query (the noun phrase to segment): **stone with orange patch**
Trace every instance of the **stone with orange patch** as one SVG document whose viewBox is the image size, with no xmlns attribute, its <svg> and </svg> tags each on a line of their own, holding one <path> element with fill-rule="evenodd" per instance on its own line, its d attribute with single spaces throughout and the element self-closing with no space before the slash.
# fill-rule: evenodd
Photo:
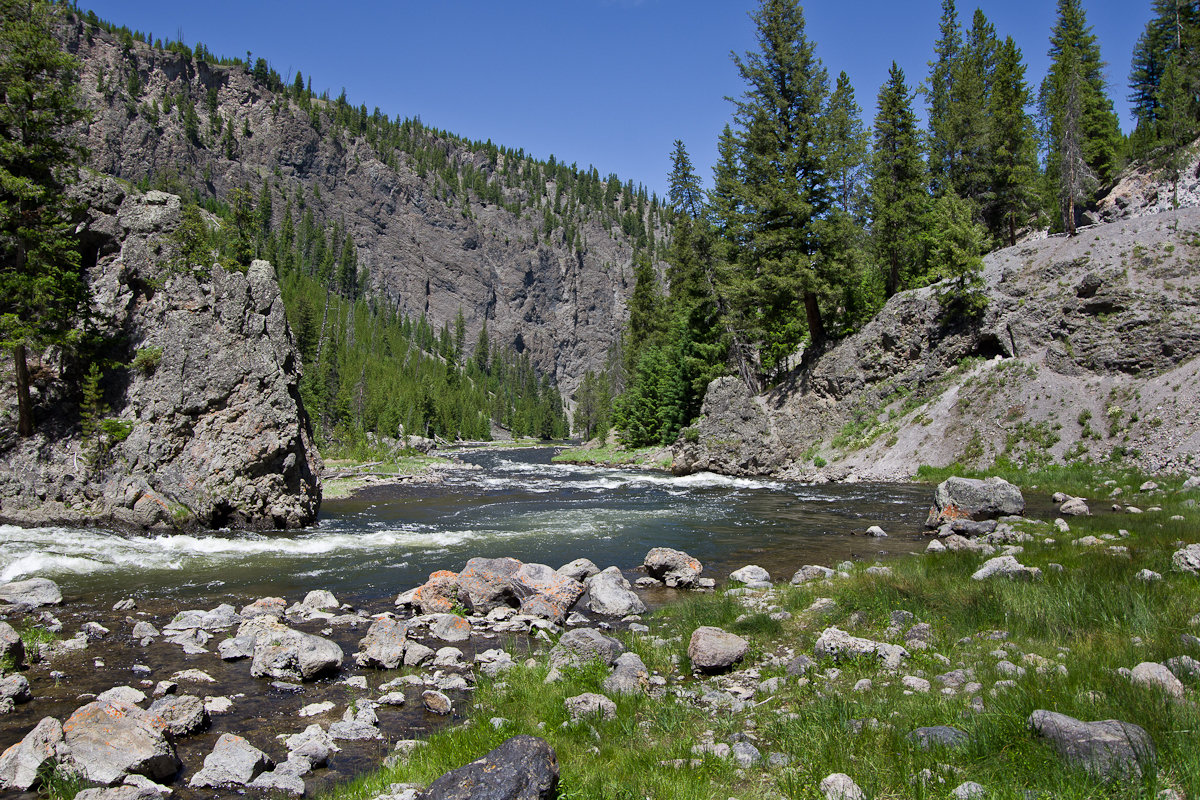
<svg viewBox="0 0 1200 800">
<path fill-rule="evenodd" d="M 107 786 L 119 784 L 127 774 L 141 774 L 153 780 L 172 778 L 180 766 L 163 717 L 126 703 L 97 701 L 77 709 L 63 725 L 65 744 L 69 748 L 72 760 L 88 780 Z"/>
</svg>

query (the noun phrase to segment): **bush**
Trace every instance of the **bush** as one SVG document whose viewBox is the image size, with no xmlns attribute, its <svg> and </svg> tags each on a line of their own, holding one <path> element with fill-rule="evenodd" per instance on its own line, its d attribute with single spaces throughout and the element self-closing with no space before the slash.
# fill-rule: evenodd
<svg viewBox="0 0 1200 800">
<path fill-rule="evenodd" d="M 161 363 L 163 351 L 162 347 L 149 347 L 138 349 L 132 363 L 132 367 L 143 375 L 148 376 L 153 374 Z"/>
</svg>

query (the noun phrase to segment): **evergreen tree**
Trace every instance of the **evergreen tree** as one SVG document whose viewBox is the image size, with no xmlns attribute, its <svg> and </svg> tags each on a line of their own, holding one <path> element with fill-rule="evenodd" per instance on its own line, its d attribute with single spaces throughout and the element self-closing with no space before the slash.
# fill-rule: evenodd
<svg viewBox="0 0 1200 800">
<path fill-rule="evenodd" d="M 970 201 L 948 193 L 935 201 L 932 214 L 929 256 L 929 267 L 934 278 L 948 279 L 937 294 L 945 322 L 966 321 L 978 318 L 986 310 L 987 298 L 983 290 L 982 269 L 982 255 L 985 250 L 986 230 L 975 221 L 976 213 Z"/>
<path fill-rule="evenodd" d="M 692 163 L 682 140 L 678 139 L 674 141 L 672 157 L 672 168 L 669 178 L 669 201 L 673 209 L 678 213 L 685 214 L 693 219 L 699 219 L 703 210 L 703 195 L 699 178 L 695 173 Z"/>
<path fill-rule="evenodd" d="M 885 294 L 889 297 L 917 282 L 921 274 L 922 240 L 927 197 L 927 176 L 922 154 L 920 131 L 912 107 L 912 97 L 902 70 L 893 62 L 886 82 L 879 91 L 874 129 L 872 174 L 870 188 L 873 248 L 884 277 Z"/>
<path fill-rule="evenodd" d="M 1009 245 L 1015 245 L 1017 228 L 1025 225 L 1037 209 L 1037 187 L 1038 172 L 1034 124 L 1025 109 L 1031 100 L 1031 93 L 1024 79 L 1025 69 L 1020 51 L 1011 37 L 1007 37 L 999 50 L 988 111 L 991 122 L 990 150 L 992 167 L 989 193 L 986 198 L 985 217 L 994 236 L 1006 239 Z"/>
<path fill-rule="evenodd" d="M 1086 201 L 1099 181 L 1087 160 L 1085 131 L 1086 117 L 1085 95 L 1086 79 L 1074 52 L 1067 51 L 1060 61 L 1056 78 L 1057 126 L 1055 146 L 1058 193 L 1065 229 L 1069 236 L 1075 235 L 1076 219 L 1076 206 Z"/>
<path fill-rule="evenodd" d="M 833 206 L 858 222 L 865 218 L 865 192 L 868 175 L 868 137 L 861 120 L 861 109 L 856 102 L 854 89 L 847 74 L 843 71 L 839 74 L 825 114 L 826 155 L 825 159 Z"/>
<path fill-rule="evenodd" d="M 1197 92 L 1200 88 L 1200 54 L 1196 51 L 1200 42 L 1200 3 L 1195 0 L 1152 0 L 1153 15 L 1140 36 L 1133 52 L 1129 85 L 1132 91 L 1130 99 L 1138 127 L 1138 138 L 1151 147 L 1160 134 L 1158 128 L 1161 118 L 1160 91 L 1168 61 L 1172 55 L 1177 55 L 1176 69 L 1179 73 L 1177 79 L 1190 95 L 1189 109 L 1195 113 Z"/>
<path fill-rule="evenodd" d="M 13 352 L 18 406 L 18 436 L 31 436 L 34 430 L 27 353 L 47 345 L 71 343 L 77 320 L 86 308 L 87 291 L 64 188 L 76 178 L 77 168 L 84 158 L 84 149 L 72 133 L 72 126 L 86 117 L 77 83 L 78 60 L 63 51 L 53 34 L 61 6 L 38 0 L 0 0 L 0 285 L 0 345 Z"/>
<path fill-rule="evenodd" d="M 939 26 L 939 37 L 935 45 L 935 59 L 929 63 L 930 72 L 923 90 L 928 104 L 929 153 L 928 166 L 933 192 L 938 195 L 951 189 L 951 176 L 959 149 L 954 118 L 953 74 L 962 44 L 962 34 L 958 20 L 954 0 L 942 0 L 942 10 Z"/>
<path fill-rule="evenodd" d="M 953 63 L 952 74 L 953 95 L 951 113 L 955 145 L 958 151 L 950 169 L 950 186 L 956 194 L 981 205 L 988 194 L 991 175 L 991 119 L 988 112 L 998 45 L 994 28 L 980 9 L 976 9 L 959 58 Z"/>
<path fill-rule="evenodd" d="M 1173 193 L 1173 205 L 1178 209 L 1178 185 L 1180 176 L 1189 155 L 1188 148 L 1195 134 L 1196 124 L 1192 112 L 1192 97 L 1188 91 L 1179 53 L 1174 52 L 1168 58 L 1159 88 L 1157 101 L 1160 111 L 1160 126 L 1163 138 L 1168 148 L 1166 162 L 1167 172 L 1172 181 Z"/>
<path fill-rule="evenodd" d="M 1076 179 L 1080 173 L 1072 167 L 1074 176 L 1065 178 L 1061 175 L 1066 155 L 1062 149 L 1067 142 L 1078 145 L 1088 171 L 1101 183 L 1110 181 L 1116 175 L 1121 139 L 1118 120 L 1106 92 L 1100 48 L 1089 26 L 1080 0 L 1058 0 L 1056 23 L 1051 34 L 1049 55 L 1052 63 L 1042 83 L 1039 97 L 1044 143 L 1048 152 L 1046 161 L 1047 175 L 1051 182 L 1061 188 L 1064 180 L 1077 187 L 1083 184 Z M 1077 136 L 1064 137 L 1069 95 L 1078 105 L 1070 111 L 1079 117 L 1071 122 L 1077 129 Z M 1074 222 L 1066 223 L 1073 230 Z"/>
<path fill-rule="evenodd" d="M 826 338 L 819 300 L 836 277 L 828 274 L 823 260 L 819 223 L 831 206 L 822 145 L 827 141 L 821 126 L 829 91 L 827 73 L 806 34 L 803 14 L 797 0 L 762 0 L 753 16 L 759 50 L 732 58 L 747 88 L 741 99 L 735 99 L 742 184 L 738 197 L 746 225 L 746 248 L 739 254 L 745 274 L 750 275 L 757 312 L 757 330 L 761 365 L 769 374 L 778 370 L 805 335 L 817 346 Z"/>
</svg>

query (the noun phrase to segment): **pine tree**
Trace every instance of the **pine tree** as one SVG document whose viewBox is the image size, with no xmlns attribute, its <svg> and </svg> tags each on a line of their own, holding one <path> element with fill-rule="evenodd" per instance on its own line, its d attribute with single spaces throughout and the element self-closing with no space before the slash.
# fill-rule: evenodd
<svg viewBox="0 0 1200 800">
<path fill-rule="evenodd" d="M 865 218 L 865 191 L 868 174 L 868 137 L 861 120 L 861 109 L 856 102 L 854 89 L 847 74 L 843 71 L 839 75 L 825 114 L 826 166 L 834 208 L 856 220 Z"/>
<path fill-rule="evenodd" d="M 936 233 L 930 237 L 929 266 L 933 277 L 947 279 L 937 295 L 945 323 L 977 319 L 986 310 L 987 298 L 983 290 L 982 260 L 987 234 L 983 227 L 975 221 L 976 213 L 971 201 L 949 194 L 935 200 L 930 229 Z"/>
<path fill-rule="evenodd" d="M 914 284 L 921 271 L 921 243 L 926 207 L 927 172 L 922 157 L 920 132 L 912 106 L 912 97 L 902 70 L 893 62 L 886 82 L 879 91 L 874 131 L 872 176 L 870 188 L 873 245 L 877 260 L 883 272 L 886 297 Z"/>
<path fill-rule="evenodd" d="M 1047 149 L 1047 174 L 1051 182 L 1061 187 L 1065 179 L 1077 186 L 1082 184 L 1074 179 L 1081 174 L 1073 168 L 1074 178 L 1064 179 L 1060 174 L 1065 156 L 1061 148 L 1067 142 L 1076 143 L 1076 137 L 1063 137 L 1068 94 L 1077 95 L 1077 137 L 1077 143 L 1088 171 L 1101 183 L 1110 181 L 1116 175 L 1121 138 L 1118 120 L 1106 91 L 1101 55 L 1095 36 L 1087 22 L 1080 0 L 1058 0 L 1056 23 L 1051 34 L 1049 55 L 1052 63 L 1042 83 L 1039 98 L 1041 110 L 1044 145 Z"/>
<path fill-rule="evenodd" d="M 672 168 L 669 178 L 669 202 L 677 213 L 686 214 L 694 220 L 701 216 L 703 209 L 703 195 L 699 178 L 695 173 L 693 165 L 682 140 L 678 139 L 674 141 L 672 157 Z"/>
<path fill-rule="evenodd" d="M 1181 55 L 1176 51 L 1168 57 L 1159 88 L 1157 100 L 1160 111 L 1162 136 L 1167 146 L 1166 167 L 1168 175 L 1172 179 L 1173 195 L 1173 205 L 1178 209 L 1178 184 L 1181 173 L 1186 164 L 1189 155 L 1187 146 L 1191 143 L 1196 131 L 1196 123 L 1192 113 L 1192 97 L 1187 88 L 1183 69 L 1180 65 Z"/>
<path fill-rule="evenodd" d="M 991 120 L 988 110 L 996 62 L 997 41 L 994 28 L 980 9 L 973 14 L 972 24 L 959 56 L 952 66 L 952 90 L 951 121 L 954 131 L 954 142 L 958 151 L 950 169 L 950 186 L 956 194 L 981 205 L 988 192 L 991 174 Z"/>
<path fill-rule="evenodd" d="M 957 16 L 954 0 L 943 0 L 938 40 L 935 46 L 935 60 L 929 62 L 930 72 L 923 90 L 928 104 L 929 152 L 928 165 L 933 192 L 938 195 L 950 189 L 950 178 L 959 149 L 953 115 L 953 72 L 962 44 L 962 35 Z"/>
<path fill-rule="evenodd" d="M 802 10 L 795 0 L 763 0 L 753 16 L 759 50 L 732 58 L 747 88 L 741 99 L 734 99 L 743 186 L 739 195 L 746 222 L 745 272 L 753 276 L 754 298 L 756 302 L 760 361 L 768 374 L 777 371 L 806 334 L 813 345 L 820 345 L 825 337 L 819 298 L 829 291 L 832 276 L 825 271 L 818 223 L 831 206 L 822 145 L 826 140 L 822 128 L 829 78 L 807 35 Z M 797 324 L 802 315 L 806 325 Z"/>
<path fill-rule="evenodd" d="M 78 247 L 67 212 L 66 186 L 75 180 L 77 168 L 84 158 L 84 149 L 72 132 L 72 126 L 86 118 L 77 81 L 78 60 L 63 51 L 52 33 L 62 7 L 39 0 L 0 0 L 0 255 L 0 345 L 13 351 L 18 407 L 18 435 L 31 436 L 34 430 L 27 353 L 51 344 L 70 344 L 78 317 L 85 312 L 87 293 Z"/>
<path fill-rule="evenodd" d="M 1139 38 L 1133 53 L 1129 85 L 1133 93 L 1129 97 L 1138 125 L 1138 139 L 1152 146 L 1160 134 L 1158 127 L 1161 117 L 1159 96 L 1168 60 L 1174 54 L 1178 56 L 1176 67 L 1180 74 L 1177 79 L 1191 94 L 1190 107 L 1194 114 L 1196 93 L 1200 86 L 1200 54 L 1195 51 L 1200 42 L 1200 4 L 1194 0 L 1153 0 L 1153 14 Z"/>
<path fill-rule="evenodd" d="M 1085 96 L 1086 78 L 1074 52 L 1067 51 L 1061 60 L 1056 78 L 1056 100 L 1059 104 L 1055 145 L 1058 191 L 1065 229 L 1069 236 L 1075 236 L 1076 220 L 1076 207 L 1088 198 L 1099 181 L 1087 160 L 1085 132 L 1086 117 Z"/>
<path fill-rule="evenodd" d="M 1017 229 L 1026 224 L 1037 209 L 1037 188 L 1038 172 L 1034 124 L 1025 109 L 1031 100 L 1031 93 L 1024 79 L 1025 69 L 1020 51 L 1011 37 L 1007 37 L 999 50 L 988 111 L 991 122 L 990 150 L 991 154 L 991 177 L 984 215 L 994 236 L 1006 239 L 1009 245 L 1015 245 Z"/>
</svg>

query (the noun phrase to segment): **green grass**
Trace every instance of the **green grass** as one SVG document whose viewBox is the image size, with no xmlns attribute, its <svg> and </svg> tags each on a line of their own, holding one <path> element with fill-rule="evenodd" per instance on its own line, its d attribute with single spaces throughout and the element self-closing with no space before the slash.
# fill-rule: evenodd
<svg viewBox="0 0 1200 800">
<path fill-rule="evenodd" d="M 553 462 L 609 466 L 632 466 L 661 469 L 668 469 L 672 463 L 669 451 L 664 454 L 663 447 L 652 447 L 629 449 L 614 443 L 599 448 L 579 447 L 565 449 L 552 458 Z"/>
<path fill-rule="evenodd" d="M 561 798 L 789 798 L 819 800 L 819 782 L 833 771 L 849 773 L 872 798 L 950 798 L 954 787 L 969 779 L 986 786 L 990 800 L 1038 798 L 1154 798 L 1166 787 L 1200 797 L 1200 680 L 1184 680 L 1191 695 L 1183 704 L 1133 684 L 1117 670 L 1188 653 L 1179 635 L 1198 633 L 1189 622 L 1200 610 L 1200 578 L 1170 570 L 1176 541 L 1200 541 L 1200 512 L 1185 503 L 1200 493 L 1165 492 L 1152 497 L 1163 512 L 1072 519 L 1070 534 L 1030 522 L 1017 525 L 1034 538 L 1021 544 L 1020 562 L 1043 569 L 1041 582 L 975 581 L 970 577 L 986 556 L 958 551 L 890 560 L 890 574 L 871 575 L 858 563 L 846 577 L 819 584 L 777 586 L 763 605 L 749 606 L 745 597 L 723 592 L 689 596 L 647 617 L 652 635 L 615 634 L 668 684 L 665 697 L 615 697 L 617 718 L 568 724 L 563 700 L 586 691 L 601 692 L 606 671 L 598 665 L 568 672 L 565 680 L 548 685 L 545 654 L 494 679 L 481 678 L 466 714 L 471 724 L 440 731 L 403 763 L 336 790 L 332 797 L 347 800 L 372 797 L 392 782 L 427 783 L 521 733 L 543 736 L 556 750 L 562 773 Z M 1107 782 L 1068 766 L 1026 727 L 1035 709 L 1050 709 L 1084 720 L 1119 719 L 1144 727 L 1157 747 L 1158 759 L 1139 781 Z M 751 644 L 746 666 L 757 670 L 755 681 L 779 676 L 782 687 L 775 695 L 756 695 L 746 712 L 712 711 L 675 692 L 699 694 L 720 684 L 692 677 L 686 651 L 691 632 L 703 624 L 742 634 Z M 933 628 L 929 650 L 914 649 L 898 673 L 886 673 L 872 656 L 836 664 L 821 664 L 800 679 L 785 674 L 784 665 L 793 654 L 812 654 L 815 640 L 830 624 L 877 641 L 886 637 L 892 611 L 906 610 Z M 691 767 L 692 747 L 707 736 L 720 743 L 747 733 L 762 753 L 789 756 L 788 766 L 736 768 L 734 762 L 707 755 Z M 1010 476 L 1081 494 L 1114 479 L 1135 495 L 1144 475 L 1055 468 Z M 969 744 L 959 749 L 921 750 L 906 738 L 915 727 L 950 724 L 969 734 Z M 982 691 L 943 695 L 935 676 L 954 669 L 971 670 Z M 999 647 L 1028 671 L 1006 690 L 991 691 L 1002 675 L 991 652 Z M 1127 556 L 1070 543 L 1076 537 L 1118 535 L 1110 543 L 1128 548 Z M 905 694 L 900 677 L 920 674 L 933 683 L 932 693 Z M 832 598 L 836 605 L 819 616 L 806 611 L 817 597 Z M 1134 576 L 1144 567 L 1163 574 L 1163 580 L 1147 584 Z M 860 678 L 872 679 L 871 692 L 852 690 Z M 493 716 L 509 720 L 498 731 L 488 722 Z M 971 710 L 972 697 L 982 701 L 983 711 Z M 931 780 L 913 782 L 926 769 Z"/>
</svg>

